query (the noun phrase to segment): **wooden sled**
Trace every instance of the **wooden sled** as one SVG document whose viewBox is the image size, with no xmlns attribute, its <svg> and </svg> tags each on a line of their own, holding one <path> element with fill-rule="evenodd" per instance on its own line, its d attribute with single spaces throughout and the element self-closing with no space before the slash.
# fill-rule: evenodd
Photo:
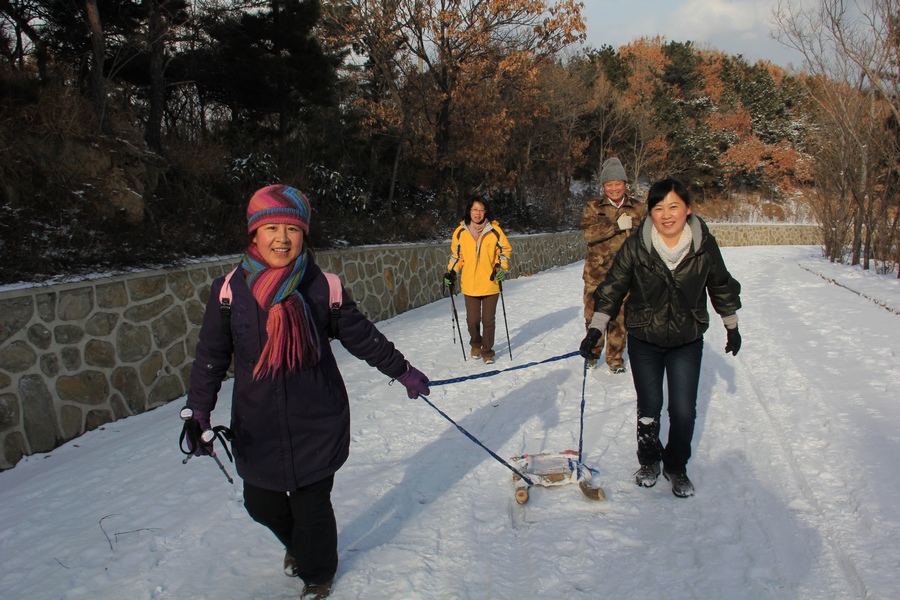
<svg viewBox="0 0 900 600">
<path fill-rule="evenodd" d="M 595 500 L 605 500 L 606 496 L 602 488 L 591 483 L 592 475 L 597 472 L 580 462 L 579 453 L 573 450 L 567 450 L 559 453 L 543 452 L 539 454 L 524 454 L 510 459 L 511 464 L 530 480 L 531 484 L 517 474 L 513 474 L 514 484 L 516 488 L 515 497 L 518 504 L 525 504 L 529 498 L 529 488 L 535 485 L 550 487 L 577 483 L 586 497 Z"/>
</svg>

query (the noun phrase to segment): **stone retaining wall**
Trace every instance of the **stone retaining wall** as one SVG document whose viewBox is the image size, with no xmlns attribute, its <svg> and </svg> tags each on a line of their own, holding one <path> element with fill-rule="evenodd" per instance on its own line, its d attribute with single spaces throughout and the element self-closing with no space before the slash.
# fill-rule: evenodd
<svg viewBox="0 0 900 600">
<path fill-rule="evenodd" d="M 156 408 L 185 394 L 193 356 L 212 280 L 236 266 L 238 256 L 166 270 L 142 272 L 86 281 L 0 292 L 0 470 L 11 468 L 24 456 L 48 451 L 88 431 L 115 420 Z M 440 281 L 449 257 L 448 243 L 366 247 L 316 253 L 321 268 L 338 273 L 366 316 L 377 322 L 442 298 Z M 584 259 L 584 243 L 580 231 L 554 234 L 510 236 L 513 249 L 510 278 L 525 276 Z M 722 245 L 773 244 L 820 244 L 817 227 L 718 225 L 712 229 Z"/>
</svg>

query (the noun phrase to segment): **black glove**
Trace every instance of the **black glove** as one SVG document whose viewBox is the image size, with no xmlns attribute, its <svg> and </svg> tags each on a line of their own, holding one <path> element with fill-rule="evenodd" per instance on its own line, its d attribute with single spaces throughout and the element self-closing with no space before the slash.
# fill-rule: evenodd
<svg viewBox="0 0 900 600">
<path fill-rule="evenodd" d="M 593 349 L 598 346 L 603 338 L 603 332 L 595 328 L 590 328 L 587 333 L 579 348 L 581 356 L 586 359 L 590 360 L 599 358 L 599 356 L 593 353 Z"/>
<path fill-rule="evenodd" d="M 725 348 L 725 353 L 732 353 L 735 357 L 741 348 L 742 340 L 741 335 L 736 325 L 736 327 L 732 329 L 726 329 L 727 337 L 727 342 Z"/>
<path fill-rule="evenodd" d="M 447 287 L 452 289 L 453 285 L 457 279 L 457 275 L 455 270 L 449 270 L 444 276 L 443 280 L 443 284 Z"/>
</svg>

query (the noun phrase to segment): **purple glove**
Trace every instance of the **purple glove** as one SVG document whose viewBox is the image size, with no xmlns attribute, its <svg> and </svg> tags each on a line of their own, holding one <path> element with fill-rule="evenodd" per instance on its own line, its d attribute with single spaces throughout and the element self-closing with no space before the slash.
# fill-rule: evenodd
<svg viewBox="0 0 900 600">
<path fill-rule="evenodd" d="M 409 399 L 416 399 L 420 394 L 427 396 L 430 392 L 428 385 L 429 379 L 420 371 L 407 363 L 408 369 L 404 375 L 396 378 L 401 384 L 405 386 Z"/>
<path fill-rule="evenodd" d="M 211 430 L 210 415 L 204 411 L 194 410 L 191 420 L 187 421 L 185 425 L 187 432 L 185 436 L 187 444 L 187 448 L 193 455 L 198 456 L 211 455 L 213 448 L 212 440 L 208 443 L 202 442 L 201 435 L 208 430 Z M 198 442 L 195 447 L 195 440 Z"/>
</svg>

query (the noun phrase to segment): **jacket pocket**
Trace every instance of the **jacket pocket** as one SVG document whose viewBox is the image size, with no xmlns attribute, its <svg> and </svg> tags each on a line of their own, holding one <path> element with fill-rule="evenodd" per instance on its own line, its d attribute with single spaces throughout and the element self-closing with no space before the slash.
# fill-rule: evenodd
<svg viewBox="0 0 900 600">
<path fill-rule="evenodd" d="M 652 318 L 652 307 L 648 305 L 644 305 L 634 306 L 630 303 L 626 309 L 626 328 L 640 328 L 649 326 Z"/>
<path fill-rule="evenodd" d="M 694 319 L 698 322 L 705 325 L 709 325 L 709 315 L 708 311 L 704 308 L 695 308 L 690 310 Z"/>
</svg>

